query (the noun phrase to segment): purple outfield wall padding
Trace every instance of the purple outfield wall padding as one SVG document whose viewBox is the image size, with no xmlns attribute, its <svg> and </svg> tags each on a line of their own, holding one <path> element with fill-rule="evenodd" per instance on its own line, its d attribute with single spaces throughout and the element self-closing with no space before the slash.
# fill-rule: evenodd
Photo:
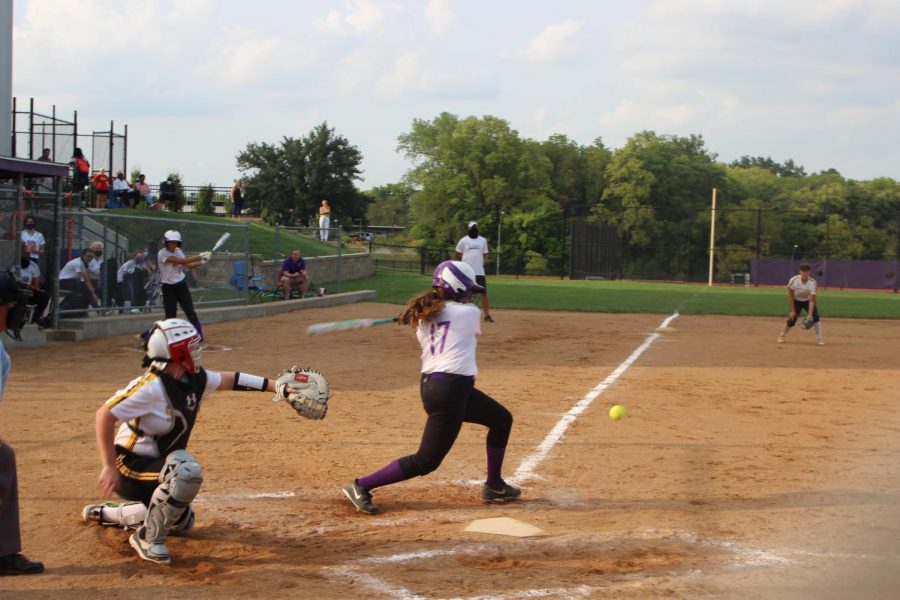
<svg viewBox="0 0 900 600">
<path fill-rule="evenodd" d="M 812 277 L 816 279 L 818 286 L 824 288 L 898 290 L 900 261 L 852 260 L 835 259 L 823 260 L 779 259 L 771 258 L 769 259 L 751 259 L 751 280 L 754 285 L 786 285 L 790 278 L 799 272 L 799 266 L 805 262 L 811 265 Z"/>
</svg>

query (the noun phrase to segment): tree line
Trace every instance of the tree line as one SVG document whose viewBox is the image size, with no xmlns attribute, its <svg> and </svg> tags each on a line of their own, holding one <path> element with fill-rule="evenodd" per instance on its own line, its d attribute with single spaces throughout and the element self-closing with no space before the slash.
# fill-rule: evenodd
<svg viewBox="0 0 900 600">
<path fill-rule="evenodd" d="M 461 118 L 445 112 L 430 120 L 414 120 L 409 131 L 399 135 L 397 148 L 413 165 L 401 181 L 361 192 L 356 185 L 361 176 L 362 153 L 324 122 L 300 139 L 284 138 L 279 145 L 250 143 L 237 157 L 239 169 L 253 172 L 245 178 L 248 201 L 257 201 L 264 219 L 271 222 L 311 224 L 320 201 L 326 198 L 346 226 L 357 220 L 378 225 L 405 225 L 413 243 L 438 247 L 454 247 L 469 220 L 478 220 L 483 235 L 494 243 L 501 224 L 504 256 L 559 257 L 567 253 L 569 223 L 575 219 L 614 226 L 622 250 L 638 258 L 630 268 L 648 273 L 660 268 L 682 272 L 702 263 L 708 249 L 711 191 L 717 188 L 717 226 L 718 270 L 724 273 L 745 270 L 750 257 L 801 255 L 811 258 L 896 259 L 900 250 L 900 185 L 888 177 L 864 181 L 847 180 L 834 168 L 812 175 L 791 160 L 781 163 L 767 157 L 745 157 L 727 164 L 719 161 L 700 135 L 665 135 L 650 131 L 637 132 L 619 149 L 610 149 L 598 138 L 588 145 L 580 145 L 562 134 L 542 141 L 524 138 L 503 119 L 491 116 Z"/>
</svg>

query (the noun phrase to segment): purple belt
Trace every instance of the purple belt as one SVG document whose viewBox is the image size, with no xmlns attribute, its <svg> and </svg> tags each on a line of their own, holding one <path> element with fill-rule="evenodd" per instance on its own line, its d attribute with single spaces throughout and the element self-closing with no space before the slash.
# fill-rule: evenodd
<svg viewBox="0 0 900 600">
<path fill-rule="evenodd" d="M 452 373 L 442 372 L 434 372 L 430 373 L 423 374 L 423 381 L 434 380 L 439 380 L 446 379 L 452 377 L 457 377 L 469 380 L 474 381 L 474 376 L 464 375 Z"/>
</svg>

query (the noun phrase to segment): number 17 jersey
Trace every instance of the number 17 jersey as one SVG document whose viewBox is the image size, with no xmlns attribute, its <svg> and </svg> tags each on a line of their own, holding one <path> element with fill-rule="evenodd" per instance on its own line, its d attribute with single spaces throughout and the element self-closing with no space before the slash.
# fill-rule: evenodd
<svg viewBox="0 0 900 600">
<path fill-rule="evenodd" d="M 422 373 L 444 372 L 470 376 L 477 375 L 476 353 L 477 343 L 476 335 L 480 335 L 480 309 L 474 305 L 450 301 L 445 303 L 444 309 L 432 321 L 420 321 L 416 334 L 422 350 Z"/>
</svg>

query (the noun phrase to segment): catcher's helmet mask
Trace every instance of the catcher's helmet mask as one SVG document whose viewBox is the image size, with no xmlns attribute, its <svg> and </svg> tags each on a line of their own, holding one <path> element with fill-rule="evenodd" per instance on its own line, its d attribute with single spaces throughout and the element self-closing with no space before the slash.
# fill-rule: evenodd
<svg viewBox="0 0 900 600">
<path fill-rule="evenodd" d="M 189 322 L 182 319 L 166 319 L 155 323 L 154 328 L 146 343 L 146 353 L 143 363 L 145 367 L 150 366 L 162 370 L 169 362 L 182 366 L 189 374 L 196 374 L 201 366 L 201 338 L 195 327 Z"/>
<path fill-rule="evenodd" d="M 461 301 L 470 297 L 474 293 L 484 292 L 484 288 L 476 283 L 476 276 L 471 266 L 461 261 L 444 261 L 437 266 L 434 272 L 432 286 L 444 289 L 453 300 Z"/>
</svg>

